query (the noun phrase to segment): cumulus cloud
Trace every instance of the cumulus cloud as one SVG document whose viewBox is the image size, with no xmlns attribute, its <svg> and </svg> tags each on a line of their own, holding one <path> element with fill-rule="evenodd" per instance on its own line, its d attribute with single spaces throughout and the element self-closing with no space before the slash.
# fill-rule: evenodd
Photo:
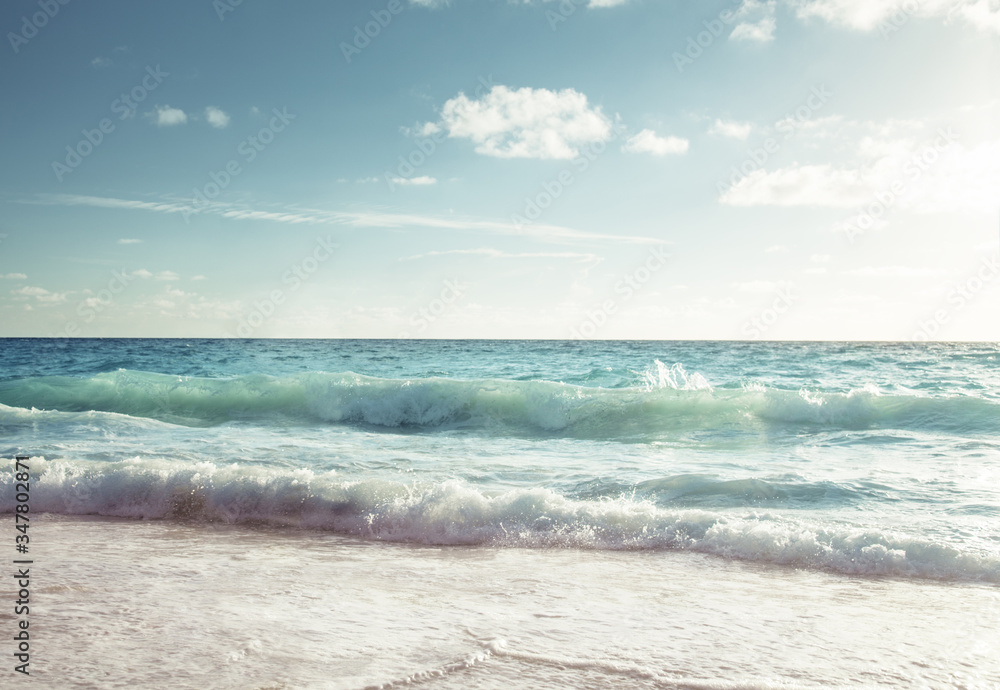
<svg viewBox="0 0 1000 690">
<path fill-rule="evenodd" d="M 748 123 L 717 119 L 709 131 L 710 134 L 741 140 L 747 139 L 752 130 L 752 125 Z"/>
<path fill-rule="evenodd" d="M 187 114 L 182 110 L 168 106 L 156 106 L 156 111 L 149 114 L 158 126 L 164 127 L 180 125 L 186 123 L 188 119 Z"/>
<path fill-rule="evenodd" d="M 27 279 L 26 274 L 20 273 L 9 273 L 5 274 L 0 274 L 0 279 L 15 280 L 20 280 Z"/>
<path fill-rule="evenodd" d="M 730 35 L 730 40 L 741 41 L 739 40 L 765 43 L 773 40 L 776 27 L 776 21 L 774 17 L 767 17 L 757 22 L 753 23 L 744 22 L 737 25 Z"/>
<path fill-rule="evenodd" d="M 467 138 L 474 142 L 476 153 L 502 158 L 568 159 L 577 156 L 581 146 L 607 140 L 611 135 L 611 123 L 601 110 L 590 106 L 585 95 L 571 88 L 558 91 L 528 88 L 512 89 L 505 86 L 495 86 L 479 100 L 472 100 L 462 93 L 446 102 L 442 109 L 441 125 L 451 138 Z"/>
<path fill-rule="evenodd" d="M 230 122 L 230 116 L 220 109 L 214 106 L 208 106 L 205 111 L 205 118 L 212 127 L 220 129 L 227 127 Z"/>
<path fill-rule="evenodd" d="M 776 0 L 744 0 L 734 14 L 737 23 L 730 35 L 730 40 L 739 41 L 754 41 L 764 43 L 773 40 L 776 26 L 775 14 L 776 8 Z"/>
<path fill-rule="evenodd" d="M 645 129 L 628 139 L 622 148 L 623 151 L 631 153 L 648 153 L 658 156 L 686 153 L 689 147 L 688 140 L 672 136 L 664 137 L 658 136 L 653 130 Z"/>
</svg>

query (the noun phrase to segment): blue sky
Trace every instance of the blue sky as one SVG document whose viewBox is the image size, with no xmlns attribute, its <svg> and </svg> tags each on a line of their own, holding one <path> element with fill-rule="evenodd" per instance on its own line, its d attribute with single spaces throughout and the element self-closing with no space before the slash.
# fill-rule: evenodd
<svg viewBox="0 0 1000 690">
<path fill-rule="evenodd" d="M 246 0 L 87 3 L 19 0 L 2 5 L 0 172 L 0 336 L 355 337 L 1000 340 L 1000 4 L 993 0 L 787 0 L 695 3 L 664 0 L 273 2 Z"/>
</svg>

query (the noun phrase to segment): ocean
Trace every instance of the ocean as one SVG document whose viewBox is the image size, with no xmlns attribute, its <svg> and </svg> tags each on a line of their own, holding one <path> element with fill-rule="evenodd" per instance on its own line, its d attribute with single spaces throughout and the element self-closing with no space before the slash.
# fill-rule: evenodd
<svg viewBox="0 0 1000 690">
<path fill-rule="evenodd" d="M 0 528 L 14 556 L 15 455 L 30 456 L 31 676 L 38 687 L 357 688 L 375 687 L 486 688 L 1000 687 L 1000 345 L 984 343 L 0 339 L 0 441 L 7 468 L 0 476 Z M 0 613 L 0 639 L 16 627 L 12 594 Z"/>
</svg>

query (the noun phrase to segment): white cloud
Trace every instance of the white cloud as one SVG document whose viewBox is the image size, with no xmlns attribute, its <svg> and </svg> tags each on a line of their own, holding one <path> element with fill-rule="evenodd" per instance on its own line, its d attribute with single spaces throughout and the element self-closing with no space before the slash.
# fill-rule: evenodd
<svg viewBox="0 0 1000 690">
<path fill-rule="evenodd" d="M 205 111 L 205 115 L 206 119 L 211 126 L 218 129 L 226 128 L 230 122 L 230 116 L 220 109 L 214 106 L 208 106 Z"/>
<path fill-rule="evenodd" d="M 483 256 L 498 259 L 567 259 L 578 262 L 598 263 L 602 261 L 601 257 L 591 253 L 563 252 L 508 252 L 492 248 L 476 248 L 478 249 L 437 250 L 402 258 L 398 261 L 408 261 L 431 257 L 453 255 L 467 255 Z"/>
<path fill-rule="evenodd" d="M 428 176 L 417 176 L 419 177 L 408 178 L 398 177 L 392 178 L 392 183 L 404 186 L 422 186 L 435 185 L 438 181 L 436 178 Z M 373 179 L 377 181 L 377 177 Z"/>
<path fill-rule="evenodd" d="M 0 273 L 0 278 L 10 280 L 20 280 L 27 279 L 26 274 L 20 273 L 9 273 L 4 275 Z"/>
<path fill-rule="evenodd" d="M 721 203 L 734 206 L 808 206 L 851 207 L 863 202 L 869 197 L 869 191 L 862 181 L 857 171 L 835 169 L 829 165 L 795 165 L 770 172 L 758 170 L 743 178 L 723 194 L 720 198 Z"/>
<path fill-rule="evenodd" d="M 174 281 L 179 279 L 179 275 L 174 272 L 165 270 L 160 272 L 156 275 L 156 280 L 163 281 Z"/>
<path fill-rule="evenodd" d="M 155 120 L 157 125 L 161 127 L 181 125 L 186 123 L 188 118 L 187 114 L 182 110 L 168 106 L 156 106 L 156 112 L 148 114 Z"/>
<path fill-rule="evenodd" d="M 141 278 L 146 279 L 150 279 L 153 275 L 151 272 L 145 269 L 140 269 L 133 271 L 131 275 Z"/>
<path fill-rule="evenodd" d="M 889 211 L 983 213 L 996 211 L 996 191 L 1000 186 L 1000 139 L 983 141 L 969 147 L 962 145 L 950 129 L 933 131 L 922 123 L 910 121 L 888 121 L 881 123 L 842 123 L 835 131 L 800 132 L 798 136 L 807 147 L 820 141 L 830 139 L 829 146 L 847 150 L 847 159 L 838 166 L 827 163 L 795 164 L 773 170 L 760 169 L 741 179 L 720 196 L 720 203 L 737 206 L 811 206 L 837 208 L 875 209 L 869 212 L 875 220 L 882 221 Z"/>
<path fill-rule="evenodd" d="M 92 67 L 101 68 L 110 66 L 113 64 L 111 60 L 107 58 L 101 57 L 95 57 L 91 62 Z"/>
<path fill-rule="evenodd" d="M 768 42 L 773 40 L 776 26 L 776 20 L 773 17 L 767 18 L 755 23 L 741 23 L 736 26 L 730 35 L 730 40 L 741 40 L 761 42 Z"/>
<path fill-rule="evenodd" d="M 734 14 L 735 18 L 740 21 L 729 35 L 730 40 L 739 41 L 753 41 L 765 43 L 773 40 L 776 26 L 775 14 L 776 6 L 776 0 L 744 0 Z"/>
<path fill-rule="evenodd" d="M 854 276 L 880 278 L 926 278 L 944 275 L 946 271 L 936 268 L 925 268 L 901 266 L 881 266 L 873 267 L 869 266 L 844 272 Z"/>
<path fill-rule="evenodd" d="M 607 140 L 611 135 L 611 122 L 598 109 L 590 106 L 585 95 L 572 89 L 557 90 L 524 88 L 513 90 L 503 86 L 496 86 L 479 100 L 469 99 L 463 92 L 443 105 L 441 124 L 452 138 L 468 138 L 476 144 L 475 150 L 480 154 L 503 158 L 569 159 L 578 155 L 581 146 Z"/>
<path fill-rule="evenodd" d="M 418 135 L 426 137 L 434 135 L 441 131 L 441 127 L 439 124 L 432 122 L 426 122 L 416 130 Z"/>
<path fill-rule="evenodd" d="M 12 294 L 27 298 L 33 297 L 40 302 L 47 302 L 52 303 L 65 301 L 68 293 L 53 293 L 43 288 L 39 287 L 27 286 L 10 291 Z"/>
<path fill-rule="evenodd" d="M 1000 4 L 993 0 L 786 0 L 800 18 L 806 19 L 816 17 L 831 23 L 862 31 L 871 31 L 877 29 L 884 32 L 899 28 L 913 17 L 951 19 L 959 18 L 981 30 L 1000 33 Z"/>
<path fill-rule="evenodd" d="M 741 140 L 746 140 L 753 129 L 751 123 L 717 119 L 708 133 L 730 138 Z"/>
<path fill-rule="evenodd" d="M 763 250 L 769 254 L 780 253 L 784 253 L 789 251 L 788 247 L 784 245 L 773 245 Z"/>
<path fill-rule="evenodd" d="M 690 146 L 688 140 L 674 136 L 660 137 L 653 130 L 645 129 L 628 139 L 622 148 L 623 151 L 633 153 L 648 153 L 658 156 L 663 156 L 671 154 L 685 154 Z"/>
<path fill-rule="evenodd" d="M 123 238 L 118 240 L 118 244 L 127 245 L 133 244 L 137 244 L 143 241 L 139 239 Z"/>
</svg>

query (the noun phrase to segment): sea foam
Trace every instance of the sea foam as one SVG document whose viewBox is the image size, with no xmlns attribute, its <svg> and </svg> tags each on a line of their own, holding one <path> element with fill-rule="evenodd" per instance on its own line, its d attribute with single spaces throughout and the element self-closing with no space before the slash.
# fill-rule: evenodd
<svg viewBox="0 0 1000 690">
<path fill-rule="evenodd" d="M 488 492 L 458 480 L 405 483 L 383 479 L 347 480 L 335 474 L 202 463 L 187 465 L 139 459 L 101 464 L 33 459 L 32 512 L 265 525 L 332 531 L 374 540 L 428 544 L 539 548 L 564 547 L 609 550 L 686 550 L 743 560 L 863 575 L 1000 582 L 1000 553 L 959 549 L 949 544 L 888 529 L 856 527 L 842 522 L 823 523 L 815 516 L 805 520 L 771 512 L 670 509 L 642 499 L 623 497 L 588 500 L 567 497 L 550 488 L 527 488 Z M 13 471 L 0 474 L 0 512 L 13 512 Z"/>
</svg>

